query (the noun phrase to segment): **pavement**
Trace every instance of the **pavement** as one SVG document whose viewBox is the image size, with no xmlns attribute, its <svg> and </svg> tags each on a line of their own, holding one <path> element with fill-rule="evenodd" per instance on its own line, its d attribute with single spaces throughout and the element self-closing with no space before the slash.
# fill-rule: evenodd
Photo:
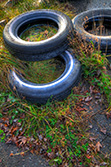
<svg viewBox="0 0 111 167">
<path fill-rule="evenodd" d="M 0 143 L 0 167 L 48 167 L 50 166 L 46 160 L 40 155 L 31 154 L 30 152 L 26 153 L 27 154 L 23 157 L 20 155 L 12 156 L 14 157 L 9 156 L 11 152 L 12 153 L 18 153 L 20 150 L 14 145 L 10 144 Z M 96 135 L 96 141 L 98 141 L 101 143 L 102 147 L 101 149 L 103 153 L 107 153 L 110 154 L 111 152 L 111 118 L 107 119 L 107 117 L 105 116 L 103 111 L 104 107 L 98 104 L 93 105 L 95 103 L 92 103 L 92 106 L 94 112 L 94 116 L 93 116 L 91 121 L 90 122 L 90 128 L 89 133 L 90 131 L 91 135 L 95 137 Z M 83 11 L 88 10 L 95 8 L 100 8 L 102 7 L 107 8 L 111 8 L 111 0 L 73 0 L 75 1 L 70 1 L 71 5 L 72 3 L 76 10 L 76 12 L 77 14 Z M 89 111 L 90 113 L 90 110 Z"/>
<path fill-rule="evenodd" d="M 23 150 L 21 150 L 16 147 L 17 146 L 12 144 L 8 144 L 2 143 L 0 141 L 0 167 L 49 167 L 49 165 L 47 161 L 40 155 L 32 154 L 29 152 L 26 153 L 25 156 L 21 156 L 19 153 Z M 15 154 L 14 156 L 10 156 L 11 153 Z M 15 155 L 18 153 L 20 155 Z"/>
<path fill-rule="evenodd" d="M 111 0 L 88 0 L 90 1 L 87 5 L 86 10 L 89 10 L 95 8 L 111 8 Z"/>
</svg>

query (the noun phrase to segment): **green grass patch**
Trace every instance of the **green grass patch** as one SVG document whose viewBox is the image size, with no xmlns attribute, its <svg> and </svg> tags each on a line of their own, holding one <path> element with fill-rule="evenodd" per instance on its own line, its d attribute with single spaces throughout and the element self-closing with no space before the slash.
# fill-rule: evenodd
<svg viewBox="0 0 111 167">
<path fill-rule="evenodd" d="M 2 93 L 0 94 L 1 102 L 1 106 L 2 110 L 3 118 L 6 122 L 5 127 L 8 122 L 8 128 L 12 127 L 9 140 L 12 142 L 14 135 L 17 140 L 15 140 L 15 141 L 17 145 L 26 146 L 30 149 L 36 144 L 33 144 L 34 141 L 38 146 L 38 147 L 37 151 L 44 150 L 45 155 L 47 155 L 51 160 L 51 166 L 55 161 L 55 164 L 59 164 L 59 165 L 65 162 L 69 163 L 71 167 L 73 164 L 77 165 L 76 161 L 72 162 L 72 160 L 76 158 L 79 161 L 83 164 L 87 164 L 87 162 L 82 162 L 85 157 L 87 153 L 88 145 L 88 140 L 85 133 L 85 127 L 82 123 L 84 119 L 78 115 L 75 109 L 75 103 L 82 97 L 87 97 L 87 95 L 83 96 L 74 95 L 72 91 L 72 94 L 67 98 L 69 99 L 62 101 L 64 102 L 53 102 L 51 103 L 47 102 L 47 104 L 43 106 L 39 106 L 28 104 L 16 98 L 12 95 L 13 94 L 8 92 L 6 93 Z M 23 136 L 27 138 L 27 139 L 24 144 L 18 140 L 18 139 L 23 138 Z M 5 119 L 4 115 L 8 114 L 8 118 Z M 53 154 L 53 157 L 50 157 L 50 154 Z M 7 132 L 6 135 L 7 137 Z M 31 140 L 33 141 L 32 143 Z"/>
<path fill-rule="evenodd" d="M 53 81 L 59 77 L 64 71 L 65 67 L 64 62 L 63 62 L 58 58 L 54 58 L 50 60 L 49 60 L 34 62 L 29 62 L 27 63 L 26 61 L 26 65 L 24 71 L 24 77 L 28 80 L 34 83 L 40 83 L 38 84 L 51 82 Z"/>
<path fill-rule="evenodd" d="M 55 27 L 48 25 L 34 25 L 30 27 L 25 30 L 20 36 L 20 38 L 26 41 L 34 42 L 35 41 L 41 41 L 49 38 L 53 36 L 57 33 L 57 29 Z"/>
</svg>

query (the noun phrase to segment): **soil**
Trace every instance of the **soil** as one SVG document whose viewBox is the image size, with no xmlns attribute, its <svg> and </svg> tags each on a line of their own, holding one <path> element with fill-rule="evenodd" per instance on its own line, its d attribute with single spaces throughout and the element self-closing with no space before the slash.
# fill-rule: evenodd
<svg viewBox="0 0 111 167">
<path fill-rule="evenodd" d="M 102 145 L 101 150 L 104 154 L 108 153 L 108 156 L 111 152 L 111 120 L 110 118 L 108 119 L 104 112 L 106 110 L 105 106 L 101 104 L 101 98 L 99 94 L 98 96 L 93 99 L 90 104 L 91 105 L 86 105 L 85 107 L 89 108 L 88 112 L 92 115 L 89 123 L 90 130 L 89 128 L 89 133 L 95 138 L 96 142 L 99 141 L 101 145 Z M 50 166 L 46 160 L 40 155 L 31 154 L 30 152 L 27 152 L 23 158 L 21 155 L 11 156 L 9 156 L 11 152 L 12 153 L 16 153 L 20 152 L 16 146 L 11 144 L 0 143 L 0 167 L 19 167 L 46 167 Z M 106 0 L 75 0 L 70 2 L 75 8 L 77 13 L 79 13 L 87 9 L 95 8 L 100 7 L 111 7 L 111 0 L 108 0 L 106 3 Z M 87 84 L 82 88 L 87 89 L 88 87 L 88 85 Z M 92 106 L 92 110 L 90 112 L 90 109 Z"/>
</svg>

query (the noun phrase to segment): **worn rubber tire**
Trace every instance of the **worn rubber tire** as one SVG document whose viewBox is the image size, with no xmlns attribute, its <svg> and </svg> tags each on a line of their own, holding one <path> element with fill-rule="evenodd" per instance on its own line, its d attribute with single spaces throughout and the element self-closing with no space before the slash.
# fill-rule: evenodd
<svg viewBox="0 0 111 167">
<path fill-rule="evenodd" d="M 11 70 L 8 78 L 10 87 L 14 93 L 15 92 L 20 98 L 24 98 L 28 101 L 39 104 L 45 104 L 50 98 L 50 101 L 55 100 L 62 100 L 68 96 L 71 92 L 71 88 L 72 90 L 73 86 L 77 86 L 78 83 L 80 79 L 81 73 L 81 66 L 78 60 L 74 58 L 74 54 L 73 56 L 69 51 L 65 51 L 64 53 L 60 55 L 60 59 L 61 57 L 64 61 L 66 66 L 64 71 L 60 77 L 53 81 L 46 84 L 38 84 L 32 83 L 23 78 L 22 76 L 13 70 L 13 71 Z"/>
<path fill-rule="evenodd" d="M 3 36 L 4 42 L 11 54 L 18 58 L 22 60 L 29 61 L 33 61 L 44 60 L 49 59 L 55 57 L 59 54 L 66 50 L 68 48 L 69 42 L 68 36 L 72 36 L 73 29 L 73 25 L 71 19 L 66 15 L 61 12 L 53 10 L 43 9 L 39 10 L 31 11 L 30 12 L 24 13 L 16 17 L 10 21 L 9 22 L 5 27 L 3 32 Z M 20 34 L 26 29 L 28 25 L 40 24 L 40 23 L 44 24 L 44 22 L 51 22 L 51 24 L 54 24 L 58 29 L 57 33 L 53 36 L 45 40 L 40 41 L 36 42 L 30 42 L 20 39 Z"/>
<path fill-rule="evenodd" d="M 90 10 L 83 12 L 74 17 L 72 20 L 74 28 L 74 31 L 79 38 L 84 40 L 84 41 L 89 43 L 90 42 L 92 41 L 95 47 L 98 48 L 98 45 L 100 45 L 100 51 L 101 49 L 102 53 L 106 53 L 107 55 L 111 54 L 111 36 L 104 36 L 94 35 L 90 33 L 87 31 L 86 30 L 84 26 L 88 23 L 89 28 L 91 28 L 91 25 L 93 21 L 97 21 L 96 22 L 101 20 L 101 18 L 104 18 L 104 22 L 105 26 L 107 26 L 111 28 L 111 9 L 105 9 L 101 8 L 103 9 L 98 9 Z M 108 58 L 110 61 L 111 57 Z"/>
</svg>

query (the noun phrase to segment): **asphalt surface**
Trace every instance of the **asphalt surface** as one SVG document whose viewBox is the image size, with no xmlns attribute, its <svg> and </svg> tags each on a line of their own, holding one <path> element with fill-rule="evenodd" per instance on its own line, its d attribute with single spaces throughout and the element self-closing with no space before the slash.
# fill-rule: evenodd
<svg viewBox="0 0 111 167">
<path fill-rule="evenodd" d="M 43 157 L 38 155 L 29 153 L 29 152 L 25 154 L 25 156 L 18 155 L 10 156 L 11 153 L 16 154 L 21 152 L 23 150 L 18 149 L 15 145 L 11 144 L 0 143 L 0 167 L 49 167 L 49 165 Z"/>
<path fill-rule="evenodd" d="M 86 9 L 89 10 L 95 8 L 111 8 L 111 0 L 88 0 L 90 1 L 87 5 Z"/>
<path fill-rule="evenodd" d="M 20 150 L 14 145 L 7 144 L 3 143 L 0 143 L 0 167 L 48 167 L 49 165 L 47 161 L 41 156 L 38 156 L 34 154 L 29 153 L 29 151 L 23 158 L 21 155 L 17 155 L 12 157 L 9 156 L 11 152 L 12 153 L 18 153 Z M 101 106 L 97 106 L 99 105 L 93 107 L 95 108 L 94 112 L 96 112 L 98 108 L 99 111 L 100 109 L 100 112 L 96 114 L 95 115 L 91 123 L 91 131 L 92 135 L 97 136 L 97 141 L 100 141 L 103 147 L 102 146 L 102 151 L 105 153 L 110 153 L 111 151 L 111 119 L 107 119 L 105 115 L 103 114 L 101 110 Z M 76 12 L 77 14 L 83 11 L 88 10 L 95 8 L 103 8 L 101 7 L 107 8 L 111 8 L 111 0 L 73 0 L 75 1 L 70 1 L 71 5 L 72 3 L 76 10 Z M 102 128 L 106 128 L 106 132 L 108 132 L 105 134 L 101 132 L 100 125 Z"/>
</svg>

